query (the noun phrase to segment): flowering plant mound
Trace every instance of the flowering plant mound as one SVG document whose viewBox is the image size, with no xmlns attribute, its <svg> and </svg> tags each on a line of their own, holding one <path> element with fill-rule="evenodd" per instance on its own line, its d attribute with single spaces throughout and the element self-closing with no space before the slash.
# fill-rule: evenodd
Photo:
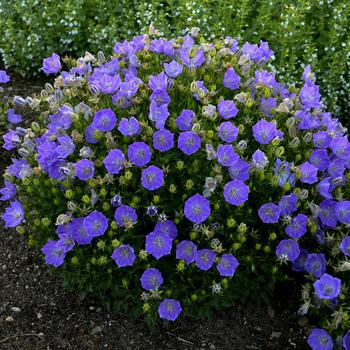
<svg viewBox="0 0 350 350">
<path fill-rule="evenodd" d="M 350 145 L 341 124 L 323 109 L 318 88 L 309 67 L 305 68 L 301 90 L 279 83 L 267 67 L 273 53 L 266 42 L 255 45 L 245 44 L 240 49 L 231 37 L 208 44 L 194 34 L 172 40 L 142 36 L 115 44 L 113 57 L 108 62 L 101 51 L 96 57 L 88 53 L 76 61 L 67 58 L 64 63 L 56 53 L 43 61 L 43 71 L 48 74 L 58 73 L 66 63 L 69 68 L 56 78 L 54 86 L 47 84 L 41 95 L 29 100 L 14 99 L 15 104 L 30 104 L 38 116 L 29 129 L 9 130 L 4 136 L 4 148 L 18 152 L 6 172 L 1 200 L 10 201 L 2 217 L 6 227 L 15 227 L 22 234 L 28 226 L 30 244 L 41 248 L 47 264 L 54 266 L 62 274 L 67 285 L 81 292 L 81 296 L 91 293 L 111 303 L 113 307 L 139 315 L 144 312 L 147 319 L 175 320 L 182 312 L 204 316 L 213 308 L 228 306 L 234 297 L 256 296 L 256 288 L 260 288 L 266 297 L 276 281 L 286 277 L 281 263 L 291 264 L 293 270 L 307 273 L 308 282 L 303 293 L 307 307 L 325 317 L 324 326 L 340 333 L 349 326 L 346 310 L 347 271 L 350 240 L 346 235 L 346 226 L 350 224 L 349 177 Z M 313 334 L 310 343 L 329 339 Z M 327 308 L 336 308 L 336 315 L 328 312 Z"/>
</svg>

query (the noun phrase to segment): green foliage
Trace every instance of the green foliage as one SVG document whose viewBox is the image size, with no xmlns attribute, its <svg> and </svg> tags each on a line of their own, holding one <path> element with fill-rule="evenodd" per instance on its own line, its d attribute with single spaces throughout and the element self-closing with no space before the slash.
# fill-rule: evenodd
<svg viewBox="0 0 350 350">
<path fill-rule="evenodd" d="M 348 31 L 350 24 L 350 2 L 346 0 L 299 0 L 295 1 L 283 0 L 250 0 L 192 1 L 188 0 L 146 1 L 124 0 L 117 1 L 77 0 L 58 1 L 20 0 L 13 0 L 0 2 L 0 30 L 2 34 L 0 38 L 0 51 L 5 64 L 25 76 L 38 74 L 42 59 L 53 52 L 76 56 L 83 55 L 86 50 L 94 52 L 101 50 L 109 53 L 114 42 L 145 32 L 152 23 L 162 34 L 169 36 L 182 34 L 193 27 L 199 27 L 207 38 L 230 35 L 241 41 L 257 42 L 261 39 L 268 41 L 277 58 L 274 65 L 282 78 L 289 82 L 294 82 L 299 78 L 303 67 L 309 63 L 316 75 L 329 110 L 341 117 L 345 125 L 349 125 L 348 116 L 350 109 L 348 98 L 350 91 L 349 75 L 350 55 L 350 38 Z"/>
</svg>

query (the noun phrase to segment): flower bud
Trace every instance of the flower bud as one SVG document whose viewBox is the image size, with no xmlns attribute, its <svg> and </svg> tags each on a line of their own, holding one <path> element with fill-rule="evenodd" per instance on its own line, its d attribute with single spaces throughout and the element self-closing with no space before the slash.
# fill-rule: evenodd
<svg viewBox="0 0 350 350">
<path fill-rule="evenodd" d="M 246 224 L 245 223 L 241 223 L 238 227 L 238 233 L 242 234 L 246 233 L 248 229 Z"/>
<path fill-rule="evenodd" d="M 285 151 L 283 146 L 279 146 L 279 148 L 278 146 L 275 152 L 276 157 L 280 158 L 284 153 L 284 151 Z"/>
<path fill-rule="evenodd" d="M 26 100 L 20 96 L 15 96 L 13 99 L 13 103 L 16 107 L 17 106 L 21 107 L 26 105 Z"/>
<path fill-rule="evenodd" d="M 126 171 L 124 175 L 126 180 L 129 181 L 131 180 L 133 175 L 131 171 L 127 170 L 129 171 Z"/>
<path fill-rule="evenodd" d="M 185 262 L 184 260 L 180 260 L 178 264 L 177 265 L 177 271 L 182 272 L 184 271 L 185 267 Z"/>
<path fill-rule="evenodd" d="M 16 230 L 19 234 L 25 234 L 25 232 L 26 232 L 24 227 L 22 226 L 18 226 L 17 225 Z"/>
<path fill-rule="evenodd" d="M 189 190 L 193 188 L 194 184 L 192 180 L 190 179 L 186 181 L 186 185 L 185 186 L 187 190 Z"/>
<path fill-rule="evenodd" d="M 49 96 L 47 91 L 46 90 L 42 90 L 40 94 L 40 96 L 42 100 L 46 100 L 48 97 Z"/>
<path fill-rule="evenodd" d="M 36 134 L 39 133 L 41 129 L 40 128 L 39 124 L 37 122 L 33 122 L 31 123 L 31 127 L 32 131 Z"/>
<path fill-rule="evenodd" d="M 191 231 L 190 234 L 190 238 L 192 241 L 196 239 L 198 235 L 196 231 Z"/>
<path fill-rule="evenodd" d="M 50 219 L 46 217 L 43 217 L 41 221 L 44 226 L 48 227 L 50 224 Z"/>
<path fill-rule="evenodd" d="M 90 197 L 87 195 L 83 195 L 82 200 L 82 202 L 86 204 L 90 204 Z"/>
<path fill-rule="evenodd" d="M 177 189 L 175 185 L 173 184 L 172 183 L 169 187 L 169 192 L 171 193 L 175 193 Z"/>
</svg>

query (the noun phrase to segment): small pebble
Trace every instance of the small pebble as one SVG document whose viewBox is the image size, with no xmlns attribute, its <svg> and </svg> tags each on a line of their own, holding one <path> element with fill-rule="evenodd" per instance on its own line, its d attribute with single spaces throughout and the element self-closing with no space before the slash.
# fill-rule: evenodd
<svg viewBox="0 0 350 350">
<path fill-rule="evenodd" d="M 7 322 L 14 322 L 14 318 L 10 316 L 9 316 L 4 320 Z"/>
<path fill-rule="evenodd" d="M 280 338 L 282 334 L 282 332 L 272 332 L 271 337 L 274 338 Z"/>
<path fill-rule="evenodd" d="M 12 306 L 11 311 L 18 313 L 22 310 L 18 307 L 13 307 Z"/>
</svg>

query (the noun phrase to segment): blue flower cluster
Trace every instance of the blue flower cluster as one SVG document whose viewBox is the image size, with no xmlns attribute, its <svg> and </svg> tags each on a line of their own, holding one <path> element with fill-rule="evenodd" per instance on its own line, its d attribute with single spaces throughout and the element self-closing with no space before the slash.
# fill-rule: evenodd
<svg viewBox="0 0 350 350">
<path fill-rule="evenodd" d="M 114 56 L 108 61 L 101 51 L 96 57 L 89 53 L 75 61 L 69 71 L 64 71 L 30 105 L 43 115 L 30 129 L 11 129 L 3 136 L 5 149 L 18 151 L 19 157 L 13 159 L 5 174 L 5 187 L 1 189 L 2 199 L 12 201 L 2 217 L 8 227 L 15 227 L 25 222 L 32 226 L 33 215 L 49 216 L 43 207 L 32 207 L 30 194 L 36 191 L 32 184 L 39 179 L 47 180 L 55 188 L 56 202 L 53 211 L 57 227 L 42 248 L 47 263 L 59 268 L 81 246 L 97 245 L 98 249 L 110 253 L 110 259 L 118 270 L 133 266 L 140 275 L 138 288 L 142 287 L 145 313 L 156 303 L 159 317 L 174 321 L 185 308 L 181 301 L 171 298 L 176 293 L 165 287 L 172 273 L 196 275 L 206 271 L 211 279 L 221 279 L 220 287 L 228 289 L 228 282 L 240 268 L 244 269 L 261 250 L 268 256 L 272 248 L 275 252 L 273 263 L 291 262 L 293 270 L 307 274 L 314 287 L 306 295 L 308 305 L 329 306 L 346 299 L 344 282 L 334 275 L 339 272 L 332 263 L 336 256 L 346 264 L 350 251 L 350 236 L 346 236 L 346 228 L 350 223 L 350 144 L 343 126 L 323 109 L 319 91 L 309 66 L 304 71 L 301 90 L 279 83 L 274 74 L 264 68 L 273 54 L 265 41 L 257 45 L 244 44 L 241 49 L 231 37 L 214 43 L 197 42 L 190 34 L 172 41 L 143 35 L 114 45 Z M 316 328 L 308 340 L 315 350 L 332 343 L 331 337 Z M 43 62 L 43 70 L 47 75 L 60 72 L 64 64 L 58 55 L 54 54 Z M 247 250 L 256 252 L 246 260 Z M 109 264 L 103 256 L 101 264 Z M 16 120 L 13 108 L 10 115 Z"/>
</svg>

